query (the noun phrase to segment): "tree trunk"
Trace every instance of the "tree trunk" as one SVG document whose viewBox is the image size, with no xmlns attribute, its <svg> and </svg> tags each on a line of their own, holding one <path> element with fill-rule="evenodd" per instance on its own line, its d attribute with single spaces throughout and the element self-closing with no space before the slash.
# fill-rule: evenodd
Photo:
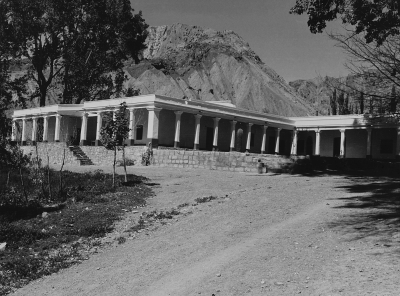
<svg viewBox="0 0 400 296">
<path fill-rule="evenodd" d="M 60 175 L 59 178 L 59 197 L 62 198 L 63 186 L 63 167 L 65 163 L 65 147 L 63 150 L 63 155 L 62 162 L 59 174 Z"/>
<path fill-rule="evenodd" d="M 116 158 L 116 153 L 117 149 L 118 148 L 114 147 L 114 153 L 113 168 L 113 185 L 114 189 L 116 187 L 115 184 L 115 174 Z"/>
<path fill-rule="evenodd" d="M 21 186 L 22 186 L 24 194 L 26 205 L 28 205 L 28 198 L 25 187 L 23 179 L 22 170 L 21 166 L 19 169 L 20 177 Z"/>
<path fill-rule="evenodd" d="M 52 199 L 52 192 L 51 188 L 50 175 L 49 158 L 49 155 L 47 155 L 47 163 L 48 161 L 47 170 L 47 174 L 49 193 L 49 198 Z"/>
<path fill-rule="evenodd" d="M 123 163 L 125 174 L 125 182 L 128 182 L 127 173 L 126 165 L 125 154 L 125 147 L 126 146 L 122 145 L 123 159 Z"/>
</svg>

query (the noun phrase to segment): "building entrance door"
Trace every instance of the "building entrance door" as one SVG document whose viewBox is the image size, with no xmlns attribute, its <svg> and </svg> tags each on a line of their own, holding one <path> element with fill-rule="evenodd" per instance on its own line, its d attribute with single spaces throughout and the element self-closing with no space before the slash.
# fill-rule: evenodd
<svg viewBox="0 0 400 296">
<path fill-rule="evenodd" d="M 213 147 L 213 137 L 214 129 L 211 127 L 207 127 L 206 134 L 206 150 L 207 150 L 211 151 Z"/>
<path fill-rule="evenodd" d="M 333 143 L 333 157 L 339 157 L 340 155 L 340 137 L 335 137 Z"/>
</svg>

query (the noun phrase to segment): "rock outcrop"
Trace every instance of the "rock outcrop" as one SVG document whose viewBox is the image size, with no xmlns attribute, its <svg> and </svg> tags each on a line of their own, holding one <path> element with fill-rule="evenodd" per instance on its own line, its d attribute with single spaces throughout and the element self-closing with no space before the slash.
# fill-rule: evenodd
<svg viewBox="0 0 400 296">
<path fill-rule="evenodd" d="M 195 26 L 176 24 L 171 26 L 150 27 L 147 42 L 147 48 L 143 54 L 143 60 L 138 64 L 128 64 L 125 69 L 128 74 L 129 79 L 125 86 L 141 90 L 140 94 L 148 94 L 152 93 L 179 98 L 208 101 L 229 100 L 238 107 L 263 112 L 288 116 L 302 116 L 315 113 L 313 108 L 307 103 L 272 69 L 265 65 L 245 41 L 233 31 L 224 31 L 220 32 L 212 29 L 205 29 Z"/>
</svg>

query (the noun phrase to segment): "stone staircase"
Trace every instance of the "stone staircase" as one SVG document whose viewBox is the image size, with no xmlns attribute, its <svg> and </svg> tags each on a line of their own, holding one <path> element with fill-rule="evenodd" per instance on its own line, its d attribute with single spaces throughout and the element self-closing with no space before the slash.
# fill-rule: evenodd
<svg viewBox="0 0 400 296">
<path fill-rule="evenodd" d="M 90 158 L 83 152 L 79 146 L 69 146 L 69 149 L 80 163 L 80 165 L 94 165 L 94 164 Z"/>
</svg>

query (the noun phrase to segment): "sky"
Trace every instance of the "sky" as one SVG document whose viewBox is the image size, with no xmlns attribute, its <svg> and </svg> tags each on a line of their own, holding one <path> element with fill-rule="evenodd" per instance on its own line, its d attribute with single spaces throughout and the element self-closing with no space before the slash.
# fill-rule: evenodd
<svg viewBox="0 0 400 296">
<path fill-rule="evenodd" d="M 336 77 L 347 75 L 348 72 L 344 65 L 346 61 L 346 56 L 340 48 L 335 47 L 335 42 L 329 39 L 326 34 L 312 34 L 307 27 L 307 15 L 300 16 L 289 14 L 290 8 L 295 4 L 295 0 L 131 0 L 132 6 L 136 12 L 141 10 L 146 23 L 151 26 L 168 25 L 179 23 L 218 30 L 232 30 L 249 43 L 251 47 L 266 65 L 272 68 L 288 82 L 298 79 L 310 79 L 325 75 Z M 334 32 L 340 29 L 340 22 L 335 22 L 328 26 L 327 31 Z"/>
</svg>

